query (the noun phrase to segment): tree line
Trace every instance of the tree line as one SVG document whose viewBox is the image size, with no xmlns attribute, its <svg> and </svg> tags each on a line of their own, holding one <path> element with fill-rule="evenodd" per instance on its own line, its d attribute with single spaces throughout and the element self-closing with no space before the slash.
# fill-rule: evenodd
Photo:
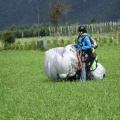
<svg viewBox="0 0 120 120">
<path fill-rule="evenodd" d="M 56 28 L 49 23 L 44 23 L 39 25 L 39 29 L 37 24 L 31 25 L 14 25 L 7 27 L 2 31 L 0 31 L 0 37 L 4 31 L 10 31 L 15 34 L 16 38 L 31 37 L 37 37 L 42 36 L 40 37 L 47 36 L 52 36 L 56 35 Z M 89 24 L 85 24 L 86 27 L 88 31 L 88 33 L 95 33 L 99 32 L 100 33 L 106 33 L 111 32 L 120 31 L 120 22 L 109 22 L 105 23 L 99 23 Z M 58 35 L 64 36 L 65 35 L 76 35 L 77 33 L 78 27 L 82 24 L 78 23 L 73 24 L 71 23 L 67 23 L 64 25 L 60 25 L 57 27 L 57 31 Z"/>
</svg>

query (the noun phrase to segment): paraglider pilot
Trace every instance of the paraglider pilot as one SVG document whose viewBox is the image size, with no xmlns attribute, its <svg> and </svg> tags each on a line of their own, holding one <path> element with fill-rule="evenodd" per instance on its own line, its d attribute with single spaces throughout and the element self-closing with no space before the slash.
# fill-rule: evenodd
<svg viewBox="0 0 120 120">
<path fill-rule="evenodd" d="M 86 26 L 80 26 L 78 29 L 78 34 L 79 34 L 76 47 L 78 49 L 78 53 L 79 51 L 81 53 L 81 57 L 80 57 L 82 64 L 80 74 L 80 80 L 81 82 L 84 81 L 82 82 L 86 81 L 87 72 L 86 69 L 87 68 L 86 64 L 87 66 L 86 62 L 89 58 L 88 52 L 92 47 L 92 43 L 91 45 L 89 34 L 88 36 L 87 31 L 85 27 Z"/>
</svg>

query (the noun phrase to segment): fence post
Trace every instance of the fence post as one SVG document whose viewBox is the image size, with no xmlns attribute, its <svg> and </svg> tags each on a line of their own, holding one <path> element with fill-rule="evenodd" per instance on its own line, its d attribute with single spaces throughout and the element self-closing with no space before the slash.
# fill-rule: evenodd
<svg viewBox="0 0 120 120">
<path fill-rule="evenodd" d="M 24 36 L 24 32 L 22 30 L 22 39 Z"/>
<path fill-rule="evenodd" d="M 117 30 L 116 41 L 117 46 L 118 45 L 118 41 L 119 37 L 118 32 Z"/>
<path fill-rule="evenodd" d="M 97 35 L 98 43 L 100 39 L 99 38 L 99 31 L 97 31 Z"/>
</svg>

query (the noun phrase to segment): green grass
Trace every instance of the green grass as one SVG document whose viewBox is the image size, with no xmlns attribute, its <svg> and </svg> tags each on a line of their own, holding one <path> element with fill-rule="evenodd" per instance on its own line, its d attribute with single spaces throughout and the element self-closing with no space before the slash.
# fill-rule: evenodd
<svg viewBox="0 0 120 120">
<path fill-rule="evenodd" d="M 82 83 L 78 81 L 74 82 L 54 82 L 48 79 L 45 75 L 42 70 L 43 66 L 43 62 L 44 52 L 38 51 L 0 51 L 0 120 L 119 120 L 120 116 L 119 111 L 120 113 L 120 62 L 119 64 L 120 58 L 120 46 L 110 45 L 104 44 L 96 49 L 98 55 L 99 61 L 106 69 L 106 76 L 104 80 L 93 81 L 89 81 Z"/>
</svg>

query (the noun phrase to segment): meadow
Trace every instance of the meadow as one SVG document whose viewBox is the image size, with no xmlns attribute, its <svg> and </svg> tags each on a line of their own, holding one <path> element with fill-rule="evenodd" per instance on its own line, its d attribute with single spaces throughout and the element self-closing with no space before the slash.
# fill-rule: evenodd
<svg viewBox="0 0 120 120">
<path fill-rule="evenodd" d="M 119 64 L 120 58 L 120 45 L 110 44 L 105 43 L 98 46 L 96 51 L 98 56 L 99 62 L 105 67 L 106 71 L 106 77 L 102 80 L 94 80 L 85 82 L 75 81 L 72 82 L 66 81 L 55 82 L 51 80 L 45 75 L 43 71 L 43 67 L 44 51 L 34 50 L 1 50 L 0 53 L 0 120 L 119 120 L 120 118 L 120 62 Z"/>
</svg>

